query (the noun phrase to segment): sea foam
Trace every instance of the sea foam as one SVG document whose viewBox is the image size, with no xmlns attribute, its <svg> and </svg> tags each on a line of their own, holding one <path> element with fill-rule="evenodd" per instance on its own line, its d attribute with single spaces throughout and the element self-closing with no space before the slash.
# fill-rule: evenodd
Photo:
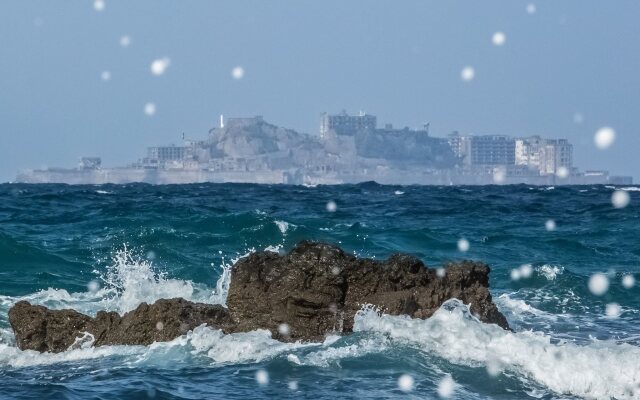
<svg viewBox="0 0 640 400">
<path fill-rule="evenodd" d="M 373 332 L 389 336 L 395 343 L 416 348 L 427 353 L 432 353 L 458 364 L 474 366 L 497 362 L 506 369 L 545 386 L 557 393 L 568 394 L 590 398 L 608 398 L 631 399 L 640 387 L 640 366 L 637 361 L 640 357 L 640 348 L 627 344 L 619 344 L 609 341 L 598 341 L 582 346 L 566 342 L 552 344 L 549 336 L 537 332 L 527 331 L 514 333 L 504 330 L 496 325 L 482 323 L 470 313 L 469 308 L 457 299 L 448 300 L 430 319 L 418 320 L 403 316 L 381 315 L 371 308 L 365 308 L 356 315 L 354 330 L 362 332 Z"/>
</svg>

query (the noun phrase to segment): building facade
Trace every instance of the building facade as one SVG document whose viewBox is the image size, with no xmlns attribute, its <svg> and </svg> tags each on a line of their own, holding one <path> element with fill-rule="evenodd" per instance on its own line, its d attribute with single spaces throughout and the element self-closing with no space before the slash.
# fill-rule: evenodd
<svg viewBox="0 0 640 400">
<path fill-rule="evenodd" d="M 334 115 L 325 113 L 321 114 L 320 134 L 323 138 L 331 129 L 339 135 L 353 135 L 362 130 L 376 129 L 377 125 L 377 120 L 376 116 L 371 115 L 361 112 L 357 115 L 349 115 L 344 110 L 339 114 Z"/>
<path fill-rule="evenodd" d="M 567 139 L 545 139 L 538 136 L 516 139 L 515 154 L 515 164 L 527 166 L 532 170 L 538 171 L 539 175 L 565 175 L 573 171 L 573 147 Z"/>
</svg>

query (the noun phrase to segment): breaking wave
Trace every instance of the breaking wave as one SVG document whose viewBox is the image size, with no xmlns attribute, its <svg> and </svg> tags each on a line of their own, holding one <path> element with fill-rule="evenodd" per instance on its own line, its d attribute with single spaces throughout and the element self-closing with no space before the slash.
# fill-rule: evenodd
<svg viewBox="0 0 640 400">
<path fill-rule="evenodd" d="M 157 367 L 188 365 L 210 366 L 251 363 L 280 358 L 293 365 L 326 368 L 338 366 L 341 360 L 362 358 L 370 355 L 405 349 L 418 352 L 419 357 L 439 357 L 452 363 L 474 367 L 484 367 L 496 373 L 516 374 L 519 378 L 545 387 L 551 392 L 591 398 L 632 399 L 640 389 L 640 348 L 629 344 L 594 340 L 587 344 L 580 345 L 531 330 L 512 332 L 478 321 L 460 301 L 454 299 L 447 302 L 428 320 L 412 319 L 406 316 L 381 315 L 372 307 L 365 307 L 355 316 L 354 335 L 348 337 L 330 336 L 322 343 L 284 343 L 274 340 L 269 331 L 263 330 L 225 335 L 219 330 L 202 326 L 169 342 L 155 343 L 150 346 L 107 346 L 96 348 L 79 348 L 56 354 L 43 354 L 33 351 L 21 351 L 16 347 L 10 329 L 0 329 L 0 365 L 14 368 L 112 358 L 117 363 L 131 366 L 146 365 Z M 0 310 L 3 315 L 17 301 L 24 300 L 54 308 L 72 308 L 91 315 L 103 309 L 127 312 L 143 302 L 151 303 L 161 298 L 183 297 L 189 300 L 224 305 L 231 277 L 231 265 L 246 254 L 220 264 L 221 274 L 214 288 L 186 280 L 173 279 L 156 269 L 151 262 L 137 257 L 125 248 L 115 253 L 111 264 L 99 279 L 103 286 L 77 294 L 51 288 L 23 297 L 0 296 Z M 495 301 L 508 315 L 553 321 L 559 316 L 538 309 L 521 300 L 502 294 Z M 545 265 L 535 270 L 550 281 L 563 272 L 561 268 Z"/>
</svg>

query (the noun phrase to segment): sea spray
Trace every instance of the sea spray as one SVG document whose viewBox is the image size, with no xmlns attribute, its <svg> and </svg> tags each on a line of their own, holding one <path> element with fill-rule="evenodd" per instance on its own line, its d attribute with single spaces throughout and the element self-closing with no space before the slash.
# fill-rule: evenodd
<svg viewBox="0 0 640 400">
<path fill-rule="evenodd" d="M 589 345 L 581 346 L 566 342 L 552 344 L 549 336 L 531 331 L 513 333 L 491 324 L 483 324 L 472 315 L 467 305 L 456 299 L 448 300 L 431 318 L 424 320 L 412 319 L 406 316 L 394 316 L 382 315 L 366 307 L 356 316 L 354 331 L 373 332 L 389 336 L 396 345 L 413 347 L 427 353 L 435 353 L 451 362 L 470 366 L 486 364 L 499 360 L 505 368 L 543 385 L 558 393 L 565 393 L 592 398 L 608 398 L 631 399 L 640 382 L 640 348 L 626 344 L 617 344 L 611 341 L 595 341 Z"/>
</svg>

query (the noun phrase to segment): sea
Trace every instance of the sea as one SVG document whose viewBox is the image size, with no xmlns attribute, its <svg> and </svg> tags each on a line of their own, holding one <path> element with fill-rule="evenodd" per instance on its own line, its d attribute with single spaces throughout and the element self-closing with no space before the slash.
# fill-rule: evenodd
<svg viewBox="0 0 640 400">
<path fill-rule="evenodd" d="M 367 183 L 355 185 L 307 186 L 237 184 L 200 184 L 155 186 L 143 184 L 89 186 L 0 184 L 0 399 L 220 399 L 300 398 L 311 399 L 636 399 L 640 398 L 640 257 L 640 187 L 605 186 L 389 186 Z M 177 297 L 213 304 L 225 304 L 232 263 L 252 252 L 286 252 L 304 238 L 332 243 L 355 255 L 382 260 L 397 252 L 413 254 L 434 269 L 465 258 L 490 264 L 490 292 L 513 331 L 480 322 L 469 312 L 468 305 L 452 298 L 427 320 L 383 314 L 367 305 L 356 315 L 353 335 L 330 334 L 319 343 L 280 343 L 263 330 L 228 335 L 203 325 L 174 340 L 145 346 L 113 346 L 76 348 L 57 354 L 18 350 L 6 313 L 16 301 L 25 300 L 55 309 L 72 309 L 91 315 L 105 309 L 124 313 L 145 302 Z"/>
</svg>

